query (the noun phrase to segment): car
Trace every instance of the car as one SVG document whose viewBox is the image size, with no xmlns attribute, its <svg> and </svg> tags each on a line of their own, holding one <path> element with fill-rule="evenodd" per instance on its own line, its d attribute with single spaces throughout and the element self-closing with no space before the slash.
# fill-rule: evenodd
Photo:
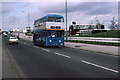
<svg viewBox="0 0 120 80">
<path fill-rule="evenodd" d="M 18 44 L 19 43 L 19 39 L 16 37 L 10 37 L 9 40 L 9 44 L 15 43 Z"/>
</svg>

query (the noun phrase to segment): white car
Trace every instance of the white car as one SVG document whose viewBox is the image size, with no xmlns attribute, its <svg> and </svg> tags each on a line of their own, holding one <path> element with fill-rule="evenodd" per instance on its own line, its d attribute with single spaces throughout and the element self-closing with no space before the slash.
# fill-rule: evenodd
<svg viewBox="0 0 120 80">
<path fill-rule="evenodd" d="M 9 44 L 15 43 L 18 44 L 19 40 L 18 38 L 14 37 L 10 37 L 9 40 Z"/>
</svg>

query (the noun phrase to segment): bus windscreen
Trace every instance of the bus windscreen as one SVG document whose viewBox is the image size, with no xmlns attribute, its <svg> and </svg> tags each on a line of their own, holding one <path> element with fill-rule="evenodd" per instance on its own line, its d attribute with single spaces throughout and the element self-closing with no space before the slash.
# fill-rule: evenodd
<svg viewBox="0 0 120 80">
<path fill-rule="evenodd" d="M 64 31 L 47 31 L 47 37 L 64 37 Z"/>
</svg>

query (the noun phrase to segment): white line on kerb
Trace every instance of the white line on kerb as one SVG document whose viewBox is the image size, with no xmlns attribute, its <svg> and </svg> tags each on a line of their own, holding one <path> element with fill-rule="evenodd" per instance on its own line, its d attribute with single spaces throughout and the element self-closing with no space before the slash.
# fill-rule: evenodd
<svg viewBox="0 0 120 80">
<path fill-rule="evenodd" d="M 71 58 L 71 57 L 66 55 L 55 52 L 55 54 L 59 55 L 60 56 L 66 57 L 67 58 Z"/>
<path fill-rule="evenodd" d="M 82 60 L 80 60 L 84 63 L 89 64 L 103 69 L 107 70 L 117 73 L 119 72 L 117 70 L 109 69 L 111 68 L 107 68 L 103 66 L 102 66 L 92 63 Z"/>
<path fill-rule="evenodd" d="M 43 48 L 41 49 L 48 52 L 50 52 L 50 50 Z"/>
</svg>

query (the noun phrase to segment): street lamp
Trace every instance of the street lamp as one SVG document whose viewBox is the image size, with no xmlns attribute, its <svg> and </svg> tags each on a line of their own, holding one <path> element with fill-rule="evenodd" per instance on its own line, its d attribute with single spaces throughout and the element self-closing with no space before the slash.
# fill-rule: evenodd
<svg viewBox="0 0 120 80">
<path fill-rule="evenodd" d="M 30 27 L 29 23 L 30 21 L 30 15 L 28 11 L 28 27 Z M 20 12 L 24 12 L 26 11 L 22 11 Z"/>
<path fill-rule="evenodd" d="M 67 0 L 66 1 L 66 41 L 67 39 Z"/>
<path fill-rule="evenodd" d="M 30 28 L 30 23 L 29 25 L 30 19 L 30 15 L 28 11 L 28 26 L 27 27 L 29 28 L 29 32 L 26 33 L 29 33 L 29 38 L 30 36 L 30 31 L 31 33 Z M 25 11 L 20 11 L 23 12 Z"/>
</svg>

